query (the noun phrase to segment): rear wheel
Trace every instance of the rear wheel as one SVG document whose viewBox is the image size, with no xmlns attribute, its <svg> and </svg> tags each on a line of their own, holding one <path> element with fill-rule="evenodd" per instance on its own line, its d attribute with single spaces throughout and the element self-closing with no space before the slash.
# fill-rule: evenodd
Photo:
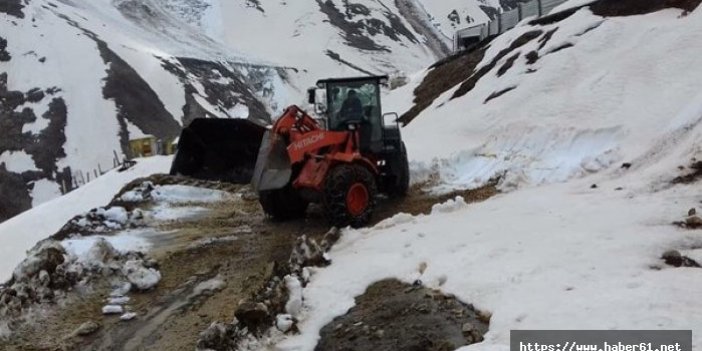
<svg viewBox="0 0 702 351">
<path fill-rule="evenodd" d="M 259 192 L 259 201 L 265 213 L 272 217 L 275 220 L 282 221 L 295 219 L 304 217 L 308 204 L 293 187 L 289 185 L 282 189 Z"/>
<path fill-rule="evenodd" d="M 345 164 L 341 164 L 331 170 L 326 180 L 323 201 L 324 208 L 328 219 L 332 225 L 339 227 L 351 226 L 355 228 L 361 227 L 367 224 L 370 220 L 376 204 L 375 199 L 377 192 L 377 188 L 374 175 L 366 168 L 359 165 Z"/>
</svg>

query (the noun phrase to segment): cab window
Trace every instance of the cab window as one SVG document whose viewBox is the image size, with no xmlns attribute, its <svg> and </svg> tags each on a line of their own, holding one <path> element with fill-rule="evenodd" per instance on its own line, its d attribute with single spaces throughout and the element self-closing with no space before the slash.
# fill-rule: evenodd
<svg viewBox="0 0 702 351">
<path fill-rule="evenodd" d="M 360 123 L 364 122 L 374 124 L 378 123 L 380 119 L 380 112 L 378 100 L 379 92 L 375 82 L 362 82 L 338 83 L 333 83 L 328 86 L 328 108 L 331 130 L 345 130 L 348 122 L 355 122 Z"/>
</svg>

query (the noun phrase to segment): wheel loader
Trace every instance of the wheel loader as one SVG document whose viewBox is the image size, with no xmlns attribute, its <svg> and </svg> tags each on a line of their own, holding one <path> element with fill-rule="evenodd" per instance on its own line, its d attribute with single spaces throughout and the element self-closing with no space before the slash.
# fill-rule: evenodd
<svg viewBox="0 0 702 351">
<path fill-rule="evenodd" d="M 261 136 L 260 130 L 248 125 L 243 121 L 230 122 L 228 127 L 219 121 L 218 133 L 229 137 L 226 142 L 219 142 L 209 134 L 193 137 L 199 132 L 190 130 L 188 140 L 181 139 L 171 172 L 204 178 L 241 181 L 250 179 L 265 213 L 278 221 L 303 217 L 310 203 L 320 203 L 330 223 L 335 226 L 363 227 L 371 220 L 378 194 L 384 194 L 390 197 L 402 197 L 408 192 L 409 174 L 407 151 L 402 139 L 396 113 L 382 114 L 380 87 L 387 82 L 387 76 L 363 77 L 319 80 L 315 88 L 308 90 L 308 100 L 314 107 L 314 117 L 296 105 L 289 106 L 277 120 Z M 226 151 L 215 157 L 195 157 L 208 152 L 208 144 L 219 145 L 219 149 L 234 150 L 237 146 L 241 154 L 229 155 L 239 161 L 224 165 L 217 159 L 226 158 Z M 257 157 L 252 158 L 250 153 L 260 139 Z M 187 144 L 198 145 L 193 153 Z M 193 125 L 210 123 L 196 120 Z"/>
</svg>

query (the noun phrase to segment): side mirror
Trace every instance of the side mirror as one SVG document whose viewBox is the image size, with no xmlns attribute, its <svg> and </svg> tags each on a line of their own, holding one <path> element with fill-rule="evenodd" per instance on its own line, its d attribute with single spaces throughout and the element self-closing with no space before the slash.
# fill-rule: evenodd
<svg viewBox="0 0 702 351">
<path fill-rule="evenodd" d="M 383 124 L 385 127 L 392 128 L 399 128 L 399 116 L 398 114 L 394 112 L 389 112 L 391 113 L 387 113 L 383 114 Z"/>
</svg>

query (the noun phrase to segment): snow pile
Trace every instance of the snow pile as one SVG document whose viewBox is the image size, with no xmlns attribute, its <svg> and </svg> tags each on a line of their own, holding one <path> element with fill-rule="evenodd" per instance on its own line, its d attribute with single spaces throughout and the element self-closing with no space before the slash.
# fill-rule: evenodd
<svg viewBox="0 0 702 351">
<path fill-rule="evenodd" d="M 112 280 L 118 287 L 112 295 L 103 309 L 103 314 L 120 314 L 124 312 L 124 306 L 130 299 L 124 295 L 131 290 L 142 291 L 153 288 L 162 277 L 156 268 L 156 262 L 145 257 L 142 253 L 135 251 L 121 252 L 104 239 L 100 237 L 85 251 L 67 250 L 63 243 L 50 239 L 41 242 L 29 252 L 28 257 L 17 266 L 11 279 L 0 292 L 0 316 L 7 323 L 7 327 L 10 331 L 28 320 L 34 318 L 33 311 L 40 311 L 42 304 L 59 302 L 71 298 L 79 298 L 80 291 L 89 291 L 91 281 L 104 278 Z"/>
</svg>

